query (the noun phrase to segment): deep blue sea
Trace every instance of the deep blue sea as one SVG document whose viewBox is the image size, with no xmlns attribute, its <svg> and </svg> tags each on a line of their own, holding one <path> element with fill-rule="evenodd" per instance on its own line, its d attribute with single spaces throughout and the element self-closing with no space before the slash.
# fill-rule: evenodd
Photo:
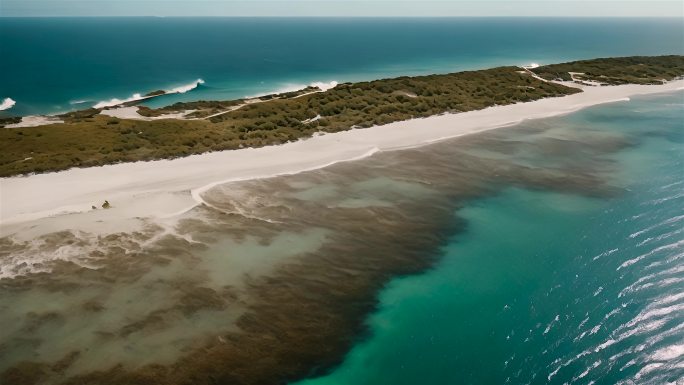
<svg viewBox="0 0 684 385">
<path fill-rule="evenodd" d="M 169 104 L 179 100 L 232 99 L 303 87 L 314 82 L 370 80 L 385 77 L 446 72 L 534 62 L 545 63 L 610 56 L 677 54 L 684 53 L 683 19 L 452 18 L 402 19 L 192 18 L 4 18 L 0 22 L 0 99 L 10 98 L 16 101 L 16 106 L 3 112 L 3 116 L 59 112 L 90 107 L 100 101 L 130 98 L 133 94 L 177 87 L 202 79 L 206 82 L 193 92 L 156 99 L 153 105 Z"/>
</svg>

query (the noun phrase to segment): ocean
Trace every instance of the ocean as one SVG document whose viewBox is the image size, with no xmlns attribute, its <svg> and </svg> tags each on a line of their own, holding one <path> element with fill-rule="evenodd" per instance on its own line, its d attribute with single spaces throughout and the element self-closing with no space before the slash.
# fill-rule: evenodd
<svg viewBox="0 0 684 385">
<path fill-rule="evenodd" d="M 586 129 L 628 137 L 634 146 L 609 156 L 616 168 L 604 176 L 623 191 L 609 200 L 509 187 L 497 196 L 477 200 L 454 213 L 468 222 L 467 230 L 454 236 L 442 250 L 442 260 L 426 274 L 395 279 L 381 291 L 379 309 L 367 320 L 372 335 L 358 344 L 331 374 L 298 385 L 391 384 L 680 384 L 684 379 L 684 177 L 684 93 L 670 96 L 658 96 L 589 109 L 564 118 L 554 119 L 548 124 L 571 135 Z"/>
<path fill-rule="evenodd" d="M 286 383 L 301 385 L 382 384 L 678 384 L 684 373 L 684 91 L 591 107 L 565 116 L 536 120 L 414 148 L 374 153 L 370 157 L 297 174 L 218 185 L 204 194 L 205 204 L 172 218 L 136 218 L 135 230 L 105 234 L 68 230 L 38 235 L 13 234 L 0 239 L 0 382 L 13 384 Z M 2 94 L 17 100 L 16 110 L 31 113 L 67 107 L 68 100 L 81 98 L 96 102 L 203 78 L 205 84 L 176 98 L 252 94 L 300 83 L 340 81 L 530 62 L 547 62 L 615 55 L 682 53 L 681 22 L 657 20 L 534 19 L 340 20 L 132 19 L 6 19 L 0 24 L 3 59 L 33 77 L 20 88 L 18 76 L 1 71 Z M 9 37 L 29 44 L 5 45 Z M 290 44 L 294 35 L 310 43 Z M 23 61 L 33 53 L 45 60 Z M 280 58 L 269 65 L 263 57 Z"/>
<path fill-rule="evenodd" d="M 50 114 L 86 108 L 114 99 L 124 100 L 134 95 L 195 85 L 200 78 L 205 83 L 192 91 L 156 99 L 149 105 L 162 106 L 179 101 L 233 99 L 301 88 L 311 84 L 367 80 L 405 75 L 444 73 L 506 65 L 542 64 L 610 56 L 684 54 L 681 19 L 462 18 L 401 19 L 199 18 L 4 18 L 0 20 L 0 101 L 10 97 L 17 104 L 0 113 L 0 117 L 35 114 Z"/>
</svg>

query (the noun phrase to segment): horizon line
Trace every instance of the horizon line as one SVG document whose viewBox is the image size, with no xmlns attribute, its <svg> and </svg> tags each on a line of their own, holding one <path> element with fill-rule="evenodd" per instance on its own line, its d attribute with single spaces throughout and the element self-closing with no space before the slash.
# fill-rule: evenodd
<svg viewBox="0 0 684 385">
<path fill-rule="evenodd" d="M 371 19 L 442 19 L 465 18 L 533 18 L 542 19 L 546 18 L 563 19 L 573 18 L 590 19 L 597 19 L 601 18 L 610 19 L 680 19 L 684 20 L 684 15 L 680 16 L 660 16 L 656 15 L 634 16 L 610 16 L 602 15 L 598 16 L 574 15 L 516 15 L 512 16 L 494 15 L 463 15 L 441 16 L 437 15 L 431 16 L 396 16 L 362 15 L 347 16 L 325 15 L 278 16 L 262 15 L 174 15 L 170 16 L 158 15 L 38 15 L 24 16 L 0 15 L 0 18 L 10 19 L 29 18 L 249 18 L 272 19 L 321 18 L 354 19 L 354 18 Z"/>
</svg>

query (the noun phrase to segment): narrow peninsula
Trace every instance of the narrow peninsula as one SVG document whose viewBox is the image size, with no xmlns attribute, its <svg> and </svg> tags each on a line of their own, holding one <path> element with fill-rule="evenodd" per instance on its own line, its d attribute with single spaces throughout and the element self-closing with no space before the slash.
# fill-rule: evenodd
<svg viewBox="0 0 684 385">
<path fill-rule="evenodd" d="M 331 133 L 444 114 L 453 114 L 550 98 L 558 98 L 583 92 L 583 87 L 607 87 L 630 84 L 643 85 L 657 85 L 680 79 L 684 73 L 684 56 L 605 58 L 541 66 L 518 67 L 512 66 L 447 74 L 407 77 L 341 84 L 327 90 L 311 87 L 298 91 L 239 100 L 182 102 L 158 109 L 137 105 L 145 99 L 123 102 L 117 105 L 71 112 L 51 117 L 4 118 L 0 121 L 0 176 L 4 177 L 118 163 L 174 158 L 203 153 L 282 144 L 313 136 L 317 133 Z M 146 94 L 146 98 L 163 95 L 158 91 Z M 21 124 L 28 119 L 33 119 L 32 124 Z"/>
</svg>

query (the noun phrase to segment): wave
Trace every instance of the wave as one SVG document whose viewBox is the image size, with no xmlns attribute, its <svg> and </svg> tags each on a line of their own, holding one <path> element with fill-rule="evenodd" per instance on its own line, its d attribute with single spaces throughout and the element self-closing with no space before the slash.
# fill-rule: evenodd
<svg viewBox="0 0 684 385">
<path fill-rule="evenodd" d="M 553 320 L 548 324 L 543 333 L 543 335 L 547 334 L 551 329 L 555 323 L 559 321 L 559 315 L 557 314 Z"/>
<path fill-rule="evenodd" d="M 6 110 L 11 108 L 17 103 L 14 100 L 8 97 L 9 98 L 5 98 L 0 105 L 0 111 Z"/>
<path fill-rule="evenodd" d="M 169 90 L 166 90 L 166 94 L 186 93 L 187 92 L 199 87 L 199 85 L 203 84 L 206 82 L 204 80 L 200 78 L 189 84 L 173 88 Z"/>
<path fill-rule="evenodd" d="M 92 107 L 98 109 L 117 106 L 125 103 L 143 100 L 165 95 L 174 94 L 180 94 L 185 93 L 197 88 L 200 85 L 205 83 L 203 79 L 196 79 L 194 82 L 167 90 L 162 90 L 164 92 L 144 95 L 137 93 L 134 94 L 128 98 L 124 99 L 113 98 L 109 100 L 101 101 L 96 104 Z M 71 104 L 76 104 L 82 101 L 76 101 Z"/>
<path fill-rule="evenodd" d="M 637 257 L 628 260 L 622 263 L 616 270 L 620 270 L 620 269 L 628 267 L 634 264 L 639 262 L 644 259 L 650 257 L 655 254 L 662 251 L 677 250 L 683 245 L 684 245 L 684 241 L 678 241 L 673 243 L 661 246 L 654 249 L 646 253 L 642 254 Z"/>
<path fill-rule="evenodd" d="M 96 236 L 80 232 L 71 232 L 63 234 L 74 242 L 59 245 L 56 249 L 51 246 L 53 235 L 47 235 L 40 238 L 24 242 L 10 238 L 16 249 L 0 265 L 0 279 L 11 278 L 44 272 L 49 272 L 53 270 L 48 266 L 50 262 L 63 261 L 71 262 L 83 267 L 93 269 L 95 260 L 88 258 L 100 249 L 95 240 Z"/>
<path fill-rule="evenodd" d="M 331 89 L 335 87 L 339 84 L 337 81 L 331 81 L 329 82 L 313 82 L 308 85 L 301 83 L 290 83 L 286 84 L 272 92 L 268 92 L 261 94 L 246 96 L 246 98 L 257 98 L 262 96 L 271 95 L 276 95 L 303 90 L 309 87 L 316 87 L 324 92 Z"/>
<path fill-rule="evenodd" d="M 657 361 L 671 361 L 684 356 L 684 344 L 673 345 L 667 346 L 658 350 L 650 356 L 650 360 Z"/>
<path fill-rule="evenodd" d="M 311 83 L 311 85 L 309 86 L 316 87 L 317 87 L 323 91 L 326 91 L 335 87 L 338 85 L 338 81 L 332 81 L 327 83 L 321 82 L 317 82 Z"/>
<path fill-rule="evenodd" d="M 137 101 L 145 99 L 141 94 L 137 93 L 126 99 L 113 98 L 107 101 L 102 101 L 97 103 L 92 107 L 97 109 L 116 106 L 128 102 Z"/>
</svg>

